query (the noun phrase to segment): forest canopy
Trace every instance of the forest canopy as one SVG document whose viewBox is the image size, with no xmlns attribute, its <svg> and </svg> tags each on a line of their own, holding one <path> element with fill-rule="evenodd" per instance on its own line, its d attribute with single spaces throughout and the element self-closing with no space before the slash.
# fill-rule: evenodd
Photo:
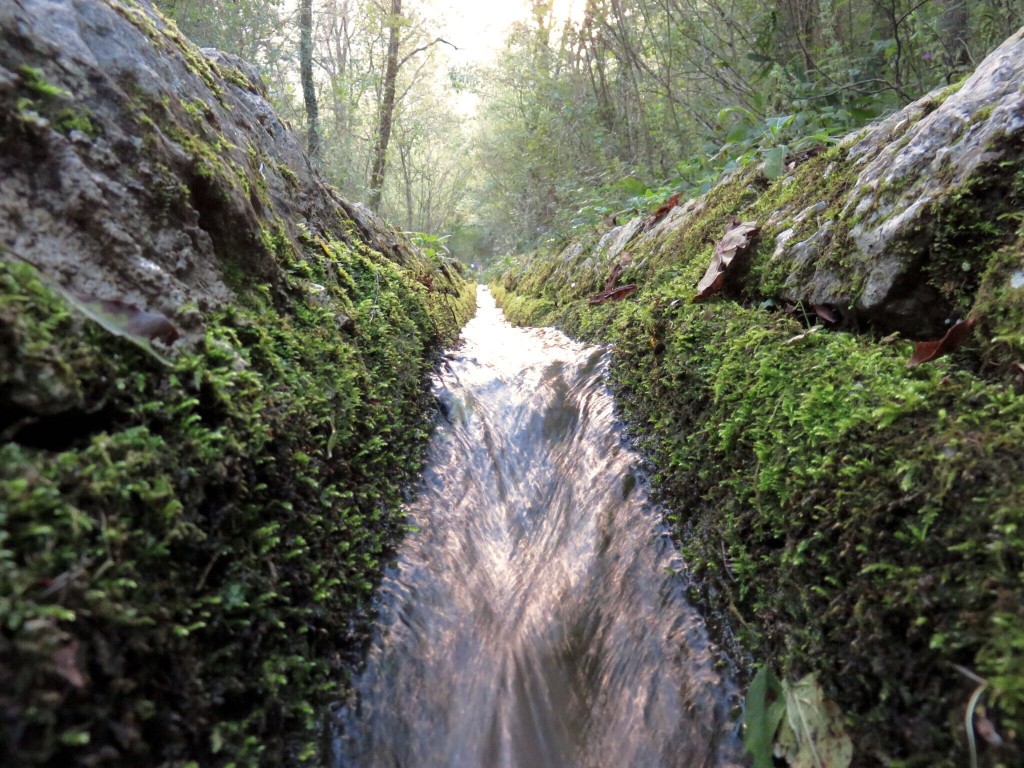
<svg viewBox="0 0 1024 768">
<path fill-rule="evenodd" d="M 824 145 L 936 88 L 956 82 L 1024 22 L 1021 4 L 1010 0 L 588 0 L 572 16 L 560 19 L 551 0 L 531 0 L 492 61 L 468 66 L 450 55 L 464 41 L 448 40 L 437 0 L 159 0 L 158 6 L 198 43 L 234 53 L 258 65 L 277 107 L 314 140 L 309 145 L 326 175 L 346 194 L 365 201 L 430 247 L 448 247 L 466 262 L 559 241 L 600 221 L 654 207 L 673 193 L 701 193 L 735 166 L 763 160 L 768 176 L 780 174 L 788 155 Z"/>
</svg>

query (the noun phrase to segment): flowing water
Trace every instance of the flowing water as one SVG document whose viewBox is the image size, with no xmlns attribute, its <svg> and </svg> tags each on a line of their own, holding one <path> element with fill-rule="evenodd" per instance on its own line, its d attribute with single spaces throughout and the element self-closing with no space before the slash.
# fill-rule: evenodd
<svg viewBox="0 0 1024 768">
<path fill-rule="evenodd" d="M 695 768 L 739 764 L 735 729 L 726 712 L 735 690 L 715 667 L 715 655 L 698 614 L 687 602 L 679 557 L 645 496 L 635 456 L 624 442 L 604 380 L 607 351 L 576 343 L 553 329 L 516 329 L 505 322 L 486 289 L 480 289 L 478 315 L 465 327 L 463 345 L 451 355 L 435 386 L 448 416 L 434 436 L 423 488 L 409 512 L 414 527 L 381 589 L 381 626 L 353 701 L 342 712 L 342 735 L 335 740 L 336 766 L 347 768 Z"/>
</svg>

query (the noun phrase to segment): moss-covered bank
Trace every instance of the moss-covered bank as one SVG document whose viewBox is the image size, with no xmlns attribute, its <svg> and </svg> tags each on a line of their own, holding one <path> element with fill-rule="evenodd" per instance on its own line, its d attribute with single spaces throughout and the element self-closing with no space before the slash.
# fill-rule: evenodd
<svg viewBox="0 0 1024 768">
<path fill-rule="evenodd" d="M 401 506 L 408 483 L 417 475 L 433 408 L 426 381 L 435 355 L 473 313 L 474 295 L 454 264 L 413 253 L 391 229 L 324 186 L 261 96 L 258 82 L 201 54 L 143 4 L 111 1 L 0 10 L 0 167 L 5 179 L 0 195 L 0 758 L 3 765 L 276 766 L 315 761 L 327 704 L 339 699 L 364 637 L 371 589 L 402 527 Z M 90 63 L 88 49 L 111 60 Z"/>
<path fill-rule="evenodd" d="M 908 286 L 944 298 L 949 315 L 976 318 L 975 336 L 951 358 L 908 370 L 911 343 L 890 332 L 902 322 L 898 313 L 859 313 L 856 268 L 850 265 L 850 230 L 862 217 L 843 215 L 862 165 L 855 165 L 848 141 L 771 182 L 749 167 L 658 223 L 638 221 L 556 252 L 532 254 L 508 271 L 493 288 L 508 317 L 519 324 L 554 324 L 577 336 L 613 345 L 612 381 L 625 419 L 650 461 L 655 489 L 672 511 L 669 518 L 694 577 L 695 596 L 714 614 L 727 619 L 753 664 L 769 664 L 790 680 L 817 671 L 828 694 L 840 704 L 856 745 L 854 765 L 964 766 L 972 737 L 985 765 L 1020 765 L 1024 722 L 1024 415 L 1019 358 L 1022 322 L 1018 311 L 1023 232 L 1024 180 L 1016 139 L 1004 134 L 994 162 L 931 203 L 936 213 L 900 242 L 925 253 L 907 259 Z M 722 296 L 695 304 L 695 289 L 730 218 L 763 225 L 748 262 L 732 272 Z M 819 311 L 797 300 L 802 278 L 818 269 L 830 269 L 834 295 L 855 297 Z M 619 281 L 640 286 L 630 298 L 591 305 L 616 263 L 625 267 Z M 985 684 L 968 736 L 964 714 L 981 678 Z M 810 257 L 804 243 L 823 227 L 828 236 Z M 909 117 L 910 124 L 936 109 L 923 101 Z"/>
</svg>

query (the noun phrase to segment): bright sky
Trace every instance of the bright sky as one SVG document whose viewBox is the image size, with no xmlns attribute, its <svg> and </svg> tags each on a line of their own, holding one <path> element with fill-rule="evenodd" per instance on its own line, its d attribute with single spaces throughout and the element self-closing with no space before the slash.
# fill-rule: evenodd
<svg viewBox="0 0 1024 768">
<path fill-rule="evenodd" d="M 459 48 L 455 51 L 445 45 L 444 53 L 455 66 L 486 66 L 492 63 L 503 45 L 512 25 L 518 21 L 526 21 L 530 16 L 531 0 L 422 0 L 422 8 L 435 14 L 434 27 L 440 36 Z M 555 29 L 560 29 L 563 21 L 570 16 L 578 20 L 582 19 L 586 0 L 554 0 Z M 460 93 L 456 100 L 456 110 L 469 118 L 475 113 L 478 103 L 477 95 L 467 92 Z"/>
<path fill-rule="evenodd" d="M 530 18 L 530 0 L 424 0 L 423 5 L 434 10 L 437 15 L 436 20 L 440 35 L 461 49 L 451 52 L 453 61 L 458 64 L 476 64 L 485 65 L 491 63 L 502 46 L 512 24 Z M 554 16 L 557 30 L 570 12 L 574 18 L 582 17 L 585 0 L 554 0 Z"/>
</svg>

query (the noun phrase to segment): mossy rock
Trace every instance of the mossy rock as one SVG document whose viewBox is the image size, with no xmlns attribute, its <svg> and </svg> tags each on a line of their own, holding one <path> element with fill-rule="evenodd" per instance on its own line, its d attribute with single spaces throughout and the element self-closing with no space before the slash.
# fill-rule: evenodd
<svg viewBox="0 0 1024 768">
<path fill-rule="evenodd" d="M 555 253 L 531 253 L 492 288 L 513 323 L 557 325 L 572 334 L 613 347 L 612 380 L 621 412 L 649 461 L 652 478 L 696 583 L 695 593 L 721 636 L 742 659 L 772 665 L 793 681 L 813 671 L 842 709 L 856 745 L 855 765 L 952 766 L 968 762 L 965 710 L 983 679 L 974 737 L 982 766 L 1019 765 L 1024 727 L 1024 382 L 1020 366 L 1023 282 L 1020 123 L 1006 116 L 1023 95 L 1006 69 L 1019 72 L 1024 35 L 1016 35 L 954 93 L 933 95 L 769 182 L 754 165 L 740 169 L 702 198 L 680 205 L 661 221 L 636 222 Z M 898 201 L 920 184 L 932 185 L 910 228 L 888 233 L 903 274 L 884 279 L 895 290 L 877 293 L 880 261 L 862 242 L 866 226 L 885 227 L 884 210 L 901 211 Z M 761 235 L 728 276 L 721 295 L 695 304 L 695 290 L 729 221 L 756 221 Z M 967 316 L 975 322 L 974 335 L 947 359 L 908 369 L 912 346 L 904 337 L 941 336 L 946 322 Z M 900 184 L 876 184 L 888 166 L 928 174 L 929 156 L 883 148 L 897 133 L 910 149 L 930 146 L 947 174 L 940 180 L 907 172 Z M 625 267 L 618 281 L 638 284 L 638 291 L 622 301 L 590 304 L 617 264 Z M 936 148 L 942 133 L 974 154 L 964 159 Z M 967 105 L 992 97 L 992 108 L 966 118 Z M 991 724 L 1002 745 L 980 735 Z"/>
<path fill-rule="evenodd" d="M 144 3 L 111 1 L 0 8 L 0 149 L 6 176 L 0 195 L 0 673 L 1 760 L 5 765 L 272 766 L 318 763 L 329 705 L 341 699 L 368 632 L 372 589 L 403 530 L 402 503 L 419 472 L 435 406 L 427 382 L 437 355 L 474 311 L 474 292 L 453 262 L 415 252 L 398 233 L 324 184 L 250 77 L 228 59 L 201 53 Z"/>
</svg>

